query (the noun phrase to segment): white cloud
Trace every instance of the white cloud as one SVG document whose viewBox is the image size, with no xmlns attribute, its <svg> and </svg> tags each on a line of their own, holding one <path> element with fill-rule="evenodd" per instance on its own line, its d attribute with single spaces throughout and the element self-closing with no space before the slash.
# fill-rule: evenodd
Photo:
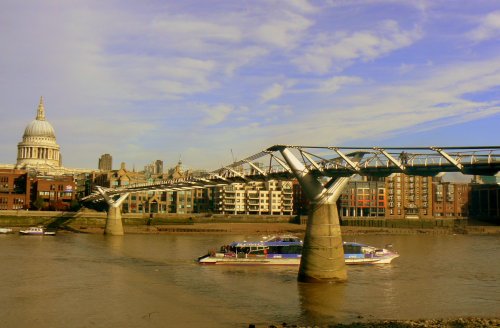
<svg viewBox="0 0 500 328">
<path fill-rule="evenodd" d="M 264 91 L 260 96 L 260 101 L 261 103 L 265 103 L 267 102 L 278 98 L 281 97 L 284 91 L 284 86 L 280 84 L 276 83 L 274 83 L 274 84 Z"/>
<path fill-rule="evenodd" d="M 241 41 L 242 37 L 242 33 L 238 27 L 234 25 L 226 24 L 223 22 L 217 22 L 203 21 L 196 17 L 187 15 L 183 16 L 173 16 L 171 15 L 154 20 L 151 24 L 152 31 L 156 37 L 175 40 L 185 46 L 193 45 L 193 49 L 197 49 L 201 50 L 197 45 L 206 45 L 209 41 L 226 42 L 235 43 Z"/>
<path fill-rule="evenodd" d="M 286 12 L 282 14 L 283 18 L 276 18 L 274 17 L 259 24 L 250 34 L 252 38 L 259 42 L 277 47 L 286 48 L 294 48 L 302 38 L 304 33 L 312 24 L 312 22 L 301 15 L 289 12 Z"/>
<path fill-rule="evenodd" d="M 355 61 L 368 61 L 387 54 L 393 51 L 410 45 L 421 37 L 420 29 L 416 28 L 405 31 L 400 29 L 398 23 L 394 21 L 388 20 L 379 25 L 375 31 L 360 31 L 352 33 L 340 32 L 331 34 L 323 33 L 318 35 L 311 46 L 307 47 L 303 54 L 293 59 L 293 63 L 299 67 L 302 71 L 323 74 L 327 73 L 333 70 L 340 70 L 350 65 Z"/>
<path fill-rule="evenodd" d="M 500 11 L 497 11 L 490 13 L 483 18 L 480 23 L 478 27 L 467 33 L 467 37 L 472 40 L 478 42 L 485 41 L 491 39 L 499 39 L 500 35 Z"/>
<path fill-rule="evenodd" d="M 319 92 L 330 93 L 334 93 L 344 86 L 349 85 L 356 85 L 362 83 L 363 79 L 358 77 L 350 76 L 336 76 L 321 82 L 318 87 L 315 91 Z"/>
<path fill-rule="evenodd" d="M 288 5 L 293 8 L 303 13 L 314 13 L 318 11 L 318 8 L 317 8 L 308 1 L 306 0 L 282 0 L 283 5 Z"/>
<path fill-rule="evenodd" d="M 215 125 L 220 123 L 224 121 L 227 117 L 230 114 L 234 111 L 234 107 L 230 105 L 224 104 L 219 104 L 212 106 L 206 106 L 202 109 L 206 116 L 203 120 L 203 125 Z"/>
<path fill-rule="evenodd" d="M 227 76 L 233 76 L 236 70 L 248 64 L 258 58 L 266 55 L 270 52 L 262 47 L 255 46 L 247 47 L 231 51 L 231 56 L 228 60 L 223 63 L 221 63 L 224 67 L 224 71 Z"/>
<path fill-rule="evenodd" d="M 414 70 L 415 69 L 415 65 L 413 64 L 408 64 L 404 63 L 400 65 L 398 70 L 400 74 L 406 74 Z"/>
</svg>

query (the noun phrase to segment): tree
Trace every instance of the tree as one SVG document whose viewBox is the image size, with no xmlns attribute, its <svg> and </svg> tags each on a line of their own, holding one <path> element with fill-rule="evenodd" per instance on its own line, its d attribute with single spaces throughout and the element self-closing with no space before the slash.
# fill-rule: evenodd
<svg viewBox="0 0 500 328">
<path fill-rule="evenodd" d="M 35 201 L 34 201 L 32 205 L 38 210 L 41 210 L 44 206 L 45 202 L 44 202 L 43 198 L 39 197 L 37 197 Z"/>
<path fill-rule="evenodd" d="M 70 204 L 70 211 L 76 212 L 77 211 L 81 208 L 81 205 L 79 201 L 75 199 L 73 199 Z"/>
</svg>

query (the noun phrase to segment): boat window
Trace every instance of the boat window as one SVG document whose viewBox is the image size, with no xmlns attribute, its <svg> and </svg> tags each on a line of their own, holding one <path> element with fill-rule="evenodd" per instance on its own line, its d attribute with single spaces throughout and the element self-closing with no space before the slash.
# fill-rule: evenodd
<svg viewBox="0 0 500 328">
<path fill-rule="evenodd" d="M 264 249 L 256 249 L 249 252 L 252 254 L 262 255 L 265 254 Z"/>
<path fill-rule="evenodd" d="M 281 247 L 279 246 L 269 246 L 268 250 L 268 254 L 280 254 L 281 252 Z"/>
<path fill-rule="evenodd" d="M 270 254 L 301 254 L 302 250 L 302 246 L 300 245 L 292 245 L 288 246 L 270 246 L 268 250 L 269 255 Z"/>
<path fill-rule="evenodd" d="M 283 247 L 282 252 L 284 254 L 301 254 L 302 250 L 302 246 L 300 245 L 289 245 L 291 246 Z"/>
<path fill-rule="evenodd" d="M 344 244 L 343 246 L 345 255 L 346 254 L 361 254 L 362 252 L 361 250 L 361 246 L 356 245 Z"/>
</svg>

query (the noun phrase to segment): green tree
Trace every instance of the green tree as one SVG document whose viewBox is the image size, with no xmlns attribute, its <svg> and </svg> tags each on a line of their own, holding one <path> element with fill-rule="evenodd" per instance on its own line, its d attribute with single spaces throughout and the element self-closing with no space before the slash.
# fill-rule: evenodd
<svg viewBox="0 0 500 328">
<path fill-rule="evenodd" d="M 43 198 L 39 197 L 37 197 L 37 199 L 33 202 L 33 206 L 38 210 L 41 210 L 44 206 L 44 202 Z"/>
<path fill-rule="evenodd" d="M 81 208 L 81 205 L 79 201 L 75 199 L 73 199 L 70 204 L 70 211 L 76 212 L 77 211 Z"/>
</svg>

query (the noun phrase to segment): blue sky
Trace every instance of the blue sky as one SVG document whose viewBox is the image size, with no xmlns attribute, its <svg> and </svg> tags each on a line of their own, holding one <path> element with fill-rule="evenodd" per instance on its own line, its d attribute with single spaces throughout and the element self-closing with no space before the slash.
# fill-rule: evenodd
<svg viewBox="0 0 500 328">
<path fill-rule="evenodd" d="M 138 169 L 157 159 L 165 160 L 166 166 L 173 166 L 181 156 L 186 167 L 212 170 L 232 161 L 231 149 L 238 160 L 275 144 L 361 146 L 500 145 L 500 3 L 496 1 L 451 1 L 341 0 L 307 1 L 303 0 L 131 1 L 27 1 L 1 0 L 0 6 L 0 113 L 2 117 L 0 163 L 15 163 L 17 148 L 26 125 L 35 118 L 39 97 L 44 96 L 47 119 L 54 126 L 65 167 L 96 168 L 98 157 L 104 153 L 112 154 L 115 168 L 122 162 Z"/>
</svg>

